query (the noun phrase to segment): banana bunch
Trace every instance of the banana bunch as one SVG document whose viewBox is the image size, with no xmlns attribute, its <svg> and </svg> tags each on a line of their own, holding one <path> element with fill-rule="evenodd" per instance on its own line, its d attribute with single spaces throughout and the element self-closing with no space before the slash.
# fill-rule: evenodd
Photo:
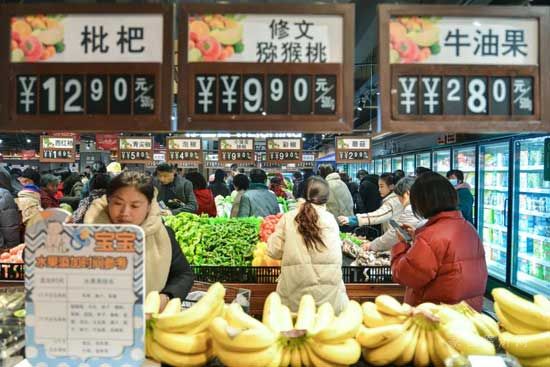
<svg viewBox="0 0 550 367">
<path fill-rule="evenodd" d="M 213 358 L 213 350 L 212 339 L 208 328 L 215 318 L 222 314 L 224 310 L 224 303 L 225 289 L 221 283 L 216 283 L 211 286 L 203 297 L 189 309 L 181 311 L 181 300 L 177 298 L 170 300 L 162 313 L 152 312 L 152 320 L 146 336 L 146 355 L 157 361 L 165 363 L 175 367 L 187 367 L 204 366 Z M 151 298 L 157 298 L 154 293 Z"/>
<path fill-rule="evenodd" d="M 503 288 L 497 288 L 492 291 L 495 311 L 501 327 L 506 330 L 499 335 L 499 341 L 503 348 L 510 354 L 517 357 L 523 367 L 545 367 L 550 366 L 550 301 L 544 295 L 534 295 L 534 302 L 528 301 Z"/>
<path fill-rule="evenodd" d="M 363 359 L 372 366 L 384 366 L 392 364 L 397 366 L 412 365 L 419 367 L 433 365 L 437 367 L 444 366 L 445 359 L 460 355 L 495 355 L 494 345 L 479 335 L 475 326 L 467 317 L 447 306 L 438 306 L 430 303 L 426 303 L 414 308 L 406 304 L 401 304 L 391 296 L 381 295 L 376 298 L 374 303 L 368 301 L 362 305 L 363 315 L 363 322 L 356 337 L 362 348 Z"/>
<path fill-rule="evenodd" d="M 499 332 L 498 324 L 490 317 L 484 314 L 476 312 L 467 302 L 463 301 L 461 303 L 454 305 L 450 306 L 455 310 L 466 316 L 475 326 L 479 334 L 484 337 L 494 337 L 498 336 Z"/>
</svg>

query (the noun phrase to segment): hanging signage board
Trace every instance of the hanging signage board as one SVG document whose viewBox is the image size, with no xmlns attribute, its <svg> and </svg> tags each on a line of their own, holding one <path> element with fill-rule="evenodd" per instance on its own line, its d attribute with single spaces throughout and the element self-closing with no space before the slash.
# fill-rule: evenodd
<svg viewBox="0 0 550 367">
<path fill-rule="evenodd" d="M 26 358 L 34 366 L 60 366 L 75 367 L 85 365 L 92 367 L 107 366 L 140 366 L 144 360 L 144 336 L 145 324 L 143 309 L 144 287 L 144 233 L 140 227 L 132 225 L 65 225 L 68 213 L 57 209 L 50 209 L 40 213 L 32 219 L 26 230 L 25 270 L 26 306 Z"/>
<path fill-rule="evenodd" d="M 149 137 L 119 137 L 118 141 L 117 162 L 125 164 L 146 164 L 154 161 L 154 157 L 153 138 Z"/>
<path fill-rule="evenodd" d="M 353 98 L 353 85 L 344 81 L 352 79 L 353 65 L 354 6 L 350 4 L 327 5 L 223 4 L 207 5 L 183 4 L 179 16 L 179 70 L 186 70 L 179 74 L 178 98 L 180 129 L 187 130 L 264 131 L 348 131 L 352 129 L 353 107 L 351 102 Z"/>
<path fill-rule="evenodd" d="M 7 58 L 7 72 L 10 80 L 1 86 L 7 98 L 7 119 L 3 120 L 1 127 L 3 131 L 42 131 L 46 130 L 72 131 L 170 131 L 172 100 L 171 90 L 172 66 L 172 6 L 153 4 L 127 5 L 74 5 L 60 4 L 36 5 L 20 4 L 8 6 L 1 30 L 8 43 L 0 44 Z"/>
<path fill-rule="evenodd" d="M 96 147 L 98 150 L 115 151 L 118 149 L 118 139 L 119 135 L 117 134 L 96 134 L 95 139 L 96 143 Z"/>
<path fill-rule="evenodd" d="M 268 163 L 277 164 L 298 163 L 302 161 L 302 138 L 268 138 L 266 145 L 266 160 Z"/>
<path fill-rule="evenodd" d="M 218 144 L 219 147 L 218 160 L 221 164 L 230 164 L 234 163 L 249 164 L 255 164 L 254 139 L 252 138 L 220 138 Z"/>
<path fill-rule="evenodd" d="M 353 136 L 342 136 L 336 138 L 336 146 L 335 159 L 337 163 L 367 163 L 371 161 L 371 142 L 370 138 Z"/>
<path fill-rule="evenodd" d="M 63 137 L 41 136 L 40 139 L 40 148 L 39 161 L 43 163 L 71 163 L 75 162 L 75 143 L 73 137 Z"/>
<path fill-rule="evenodd" d="M 302 161 L 297 164 L 296 166 L 297 168 L 306 169 L 313 169 L 315 166 L 315 162 L 317 155 L 317 153 L 313 151 L 303 151 L 302 156 Z"/>
<path fill-rule="evenodd" d="M 166 145 L 167 149 L 166 154 L 166 162 L 178 164 L 179 166 L 186 167 L 197 167 L 203 162 L 202 139 L 197 138 L 168 137 L 166 140 Z"/>
<path fill-rule="evenodd" d="M 380 87 L 382 126 L 383 131 L 435 132 L 550 131 L 550 104 L 541 102 L 550 99 L 550 80 L 546 77 L 550 72 L 550 52 L 546 45 L 550 44 L 550 7 L 444 6 L 423 6 L 379 5 Z"/>
</svg>

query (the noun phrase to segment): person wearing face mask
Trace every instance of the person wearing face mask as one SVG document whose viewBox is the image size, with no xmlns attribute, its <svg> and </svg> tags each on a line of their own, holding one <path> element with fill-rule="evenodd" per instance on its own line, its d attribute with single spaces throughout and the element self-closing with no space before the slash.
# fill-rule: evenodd
<svg viewBox="0 0 550 367">
<path fill-rule="evenodd" d="M 397 196 L 393 191 L 395 182 L 394 181 L 394 177 L 392 173 L 385 173 L 380 176 L 378 183 L 380 194 L 382 198 L 382 204 L 380 208 L 372 212 L 349 217 L 343 216 L 338 217 L 338 221 L 340 225 L 361 226 L 369 226 L 381 224 L 383 233 L 387 232 L 391 228 L 388 222 L 391 219 L 395 219 L 401 214 L 403 207 Z"/>
<path fill-rule="evenodd" d="M 452 170 L 447 172 L 446 177 L 457 191 L 458 201 L 458 208 L 462 213 L 463 217 L 469 222 L 473 224 L 473 210 L 474 198 L 471 192 L 471 187 L 468 183 L 464 182 L 464 173 L 460 170 Z"/>
<path fill-rule="evenodd" d="M 404 177 L 398 181 L 394 188 L 393 192 L 397 197 L 403 208 L 401 214 L 394 220 L 400 225 L 408 225 L 418 229 L 427 222 L 423 219 L 418 217 L 413 213 L 410 201 L 410 190 L 415 181 L 415 177 Z M 392 247 L 400 241 L 394 228 L 391 228 L 381 236 L 370 242 L 363 244 L 363 250 L 369 251 L 381 252 L 391 250 Z"/>
<path fill-rule="evenodd" d="M 152 178 L 138 172 L 126 171 L 113 178 L 109 185 L 106 195 L 93 201 L 84 218 L 84 224 L 131 224 L 139 226 L 143 229 L 145 236 L 145 271 L 146 277 L 145 294 L 157 290 L 161 295 L 161 311 L 171 298 L 185 299 L 193 284 L 194 278 L 190 265 L 181 250 L 172 230 L 164 226 L 160 216 L 161 209 L 156 199 L 157 191 L 153 184 Z"/>
</svg>

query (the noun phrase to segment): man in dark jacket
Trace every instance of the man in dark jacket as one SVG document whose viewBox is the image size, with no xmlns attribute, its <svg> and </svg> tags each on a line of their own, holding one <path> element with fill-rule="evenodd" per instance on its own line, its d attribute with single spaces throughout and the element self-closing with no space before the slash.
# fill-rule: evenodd
<svg viewBox="0 0 550 367">
<path fill-rule="evenodd" d="M 169 164 L 163 163 L 157 167 L 157 178 L 155 181 L 155 186 L 158 190 L 158 194 L 157 199 L 159 203 L 162 202 L 170 209 L 171 213 L 175 215 L 184 212 L 195 213 L 197 210 L 197 204 L 195 196 L 193 192 L 193 186 L 191 182 L 183 177 L 176 175 L 175 168 Z"/>
<path fill-rule="evenodd" d="M 357 206 L 357 213 L 367 213 L 372 212 L 378 209 L 381 205 L 382 198 L 381 197 L 378 188 L 378 175 L 369 175 L 366 170 L 359 170 L 356 177 L 360 182 L 359 190 L 360 202 Z"/>
<path fill-rule="evenodd" d="M 297 199 L 303 197 L 303 193 L 304 187 L 303 189 L 304 182 L 303 177 L 301 172 L 297 171 L 293 173 L 293 195 L 295 199 Z"/>
<path fill-rule="evenodd" d="M 271 215 L 278 214 L 280 210 L 276 195 L 268 189 L 266 184 L 267 178 L 265 171 L 255 168 L 250 173 L 250 179 L 251 183 L 248 190 L 243 195 L 240 202 L 238 217 L 264 217 Z"/>
<path fill-rule="evenodd" d="M 11 193 L 12 187 L 11 182 L 11 178 L 7 170 L 3 168 L 0 168 L 0 249 L 5 248 L 11 248 L 20 244 L 20 240 L 21 216 L 17 206 Z"/>
<path fill-rule="evenodd" d="M 209 185 L 209 189 L 211 190 L 214 197 L 221 196 L 226 197 L 230 195 L 231 193 L 229 190 L 228 186 L 225 182 L 226 177 L 227 175 L 225 171 L 221 169 L 217 169 L 215 172 L 215 177 L 214 182 Z"/>
</svg>

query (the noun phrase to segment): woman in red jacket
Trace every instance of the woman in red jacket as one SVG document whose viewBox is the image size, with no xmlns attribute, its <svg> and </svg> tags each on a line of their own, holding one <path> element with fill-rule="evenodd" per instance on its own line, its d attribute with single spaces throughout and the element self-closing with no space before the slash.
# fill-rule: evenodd
<svg viewBox="0 0 550 367">
<path fill-rule="evenodd" d="M 477 310 L 481 310 L 488 276 L 483 245 L 474 227 L 464 219 L 457 207 L 457 193 L 448 180 L 439 174 L 430 172 L 418 177 L 410 190 L 410 201 L 414 214 L 429 220 L 425 225 L 415 230 L 410 226 L 405 226 L 412 238 L 412 243 L 401 242 L 392 248 L 392 272 L 394 280 L 406 286 L 405 301 L 413 306 L 425 302 L 455 304 L 464 300 Z"/>
<path fill-rule="evenodd" d="M 196 214 L 207 214 L 211 217 L 216 217 L 217 213 L 216 207 L 213 195 L 211 190 L 207 188 L 207 184 L 205 179 L 200 172 L 191 172 L 186 174 L 185 178 L 192 182 L 193 186 L 193 191 L 197 201 L 197 209 Z"/>
</svg>

